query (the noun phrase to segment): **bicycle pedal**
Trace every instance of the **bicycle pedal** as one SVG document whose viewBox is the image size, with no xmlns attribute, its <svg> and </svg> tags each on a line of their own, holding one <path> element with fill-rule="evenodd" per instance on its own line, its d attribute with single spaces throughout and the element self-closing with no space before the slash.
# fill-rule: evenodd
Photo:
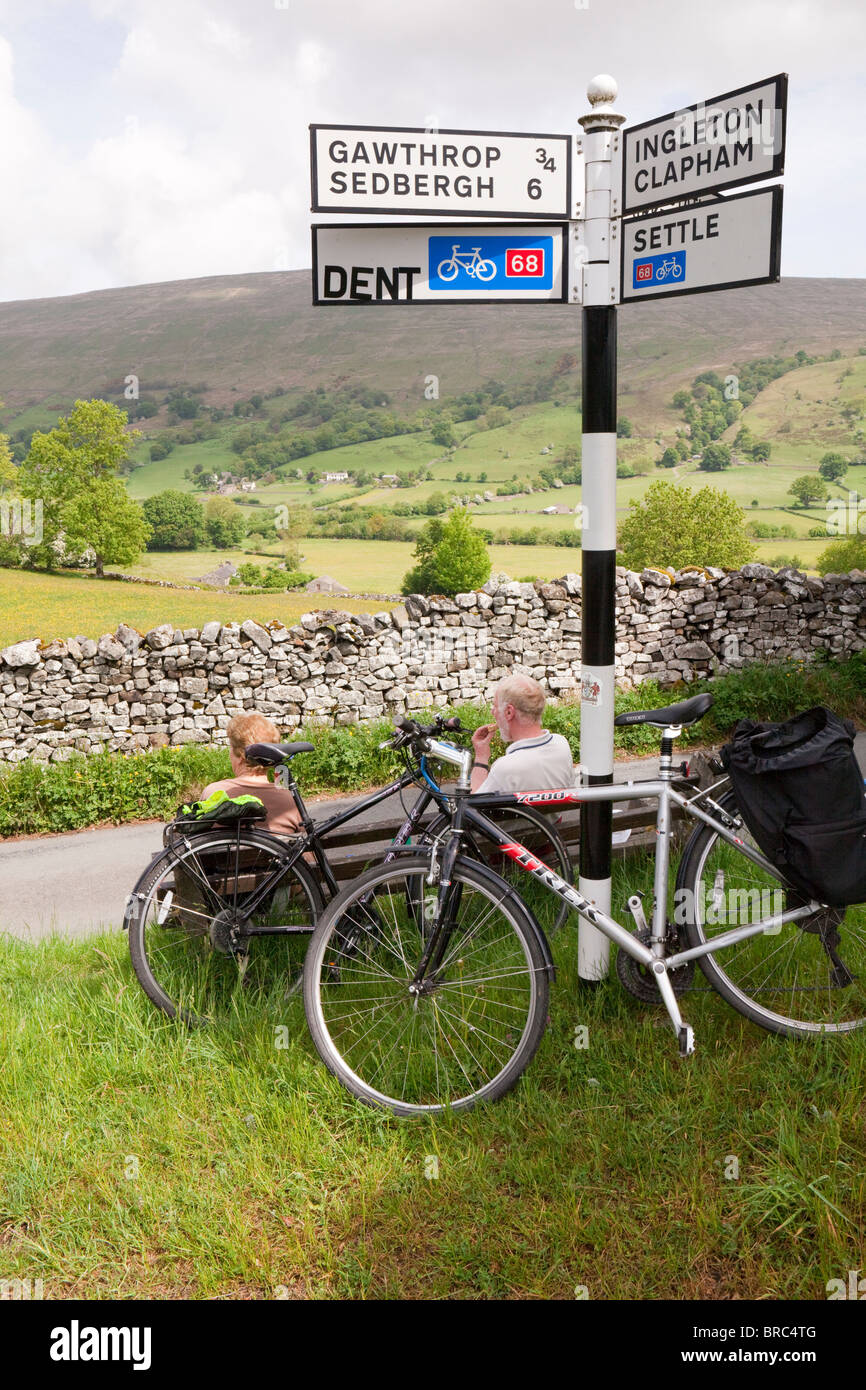
<svg viewBox="0 0 866 1390">
<path fill-rule="evenodd" d="M 694 1053 L 694 1035 L 693 1028 L 688 1025 L 682 1025 L 678 1031 L 679 1056 L 684 1057 Z"/>
</svg>

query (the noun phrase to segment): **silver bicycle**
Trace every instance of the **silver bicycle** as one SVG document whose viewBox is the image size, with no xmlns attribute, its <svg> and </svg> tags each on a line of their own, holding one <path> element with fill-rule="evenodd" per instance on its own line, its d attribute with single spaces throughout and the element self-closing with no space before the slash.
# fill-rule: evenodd
<svg viewBox="0 0 866 1390">
<path fill-rule="evenodd" d="M 449 831 L 424 854 L 408 853 L 359 877 L 328 906 L 310 941 L 304 968 L 305 1009 L 313 1040 L 325 1064 L 357 1098 L 403 1116 L 461 1110 L 502 1095 L 514 1085 L 534 1054 L 545 1031 L 554 964 L 545 934 L 511 883 L 460 853 L 463 814 L 469 795 L 471 752 L 400 729 L 392 744 L 414 741 L 425 755 L 460 768 Z M 712 706 L 712 694 L 704 693 L 666 708 L 620 714 L 617 724 L 650 724 L 662 729 L 659 774 L 653 779 L 542 792 L 514 793 L 514 806 L 554 807 L 643 797 L 657 800 L 654 900 L 649 922 L 638 894 L 627 901 L 634 925 L 629 931 L 492 822 L 486 831 L 506 856 L 550 893 L 588 920 L 618 947 L 617 977 L 637 997 L 663 1002 L 682 1056 L 694 1052 L 694 1032 L 681 1014 L 680 999 L 690 987 L 696 961 L 712 987 L 735 1009 L 767 1030 L 792 1036 L 848 1032 L 866 1024 L 866 905 L 837 909 L 799 895 L 760 852 L 745 827 L 727 778 L 689 797 L 674 789 L 673 740 Z M 668 912 L 672 808 L 697 821 L 678 868 L 672 919 Z M 483 820 L 485 797 L 475 794 L 470 805 Z"/>
</svg>

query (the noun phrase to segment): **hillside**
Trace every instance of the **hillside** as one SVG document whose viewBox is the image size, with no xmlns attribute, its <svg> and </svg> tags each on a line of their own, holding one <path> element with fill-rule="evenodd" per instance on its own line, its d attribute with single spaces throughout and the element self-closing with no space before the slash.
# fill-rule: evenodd
<svg viewBox="0 0 866 1390">
<path fill-rule="evenodd" d="M 349 380 L 382 387 L 398 402 L 421 401 L 425 375 L 438 374 L 443 400 L 494 376 L 507 382 L 550 363 L 564 351 L 580 349 L 580 315 L 568 306 L 502 305 L 330 310 L 310 306 L 310 273 L 299 271 L 169 282 L 65 297 L 0 303 L 0 394 L 9 415 L 34 410 L 46 421 L 72 399 L 118 389 L 127 373 L 138 374 L 141 392 L 181 385 L 205 385 L 207 402 L 228 406 L 250 391 L 297 390 Z M 662 402 L 697 372 L 773 352 L 855 350 L 866 342 L 866 280 L 799 279 L 768 286 L 626 306 L 619 310 L 620 406 L 649 428 L 670 423 Z"/>
<path fill-rule="evenodd" d="M 430 495 L 488 496 L 472 509 L 498 542 L 493 563 L 515 576 L 550 576 L 578 566 L 574 516 L 581 489 L 575 484 L 539 493 L 538 470 L 580 443 L 579 391 L 580 316 L 564 306 L 510 305 L 340 313 L 311 308 L 306 271 L 186 281 L 0 305 L 0 423 L 25 451 L 32 428 L 50 428 L 76 397 L 103 394 L 123 403 L 123 380 L 131 372 L 156 413 L 135 422 L 145 436 L 133 449 L 132 496 L 140 500 L 167 487 L 191 490 L 196 471 L 243 473 L 247 466 L 241 435 L 274 441 L 299 431 L 308 435 L 366 393 L 360 416 L 392 413 L 397 425 L 337 447 L 316 444 L 286 464 L 260 467 L 256 493 L 237 499 L 262 509 L 285 505 L 317 521 L 307 533 L 307 567 L 332 574 L 356 593 L 394 591 L 410 561 L 411 541 Z M 728 491 L 759 526 L 758 557 L 777 564 L 793 559 L 811 568 L 827 541 L 808 533 L 824 521 L 824 507 L 796 508 L 787 490 L 796 475 L 815 469 L 826 449 L 839 448 L 852 463 L 860 455 L 866 376 L 866 280 L 791 280 L 771 286 L 624 307 L 619 314 L 619 411 L 633 422 L 633 438 L 619 440 L 618 460 L 650 471 L 617 483 L 620 514 L 659 476 L 697 488 L 710 483 Z M 837 361 L 808 362 L 765 385 L 721 438 L 731 445 L 741 424 L 773 446 L 769 465 L 741 458 L 722 474 L 708 475 L 687 458 L 667 473 L 653 467 L 685 421 L 671 397 L 708 368 L 724 376 L 772 355 L 790 357 L 801 349 L 804 356 L 838 354 Z M 353 506 L 405 518 L 400 538 L 382 548 L 364 528 L 339 531 L 331 520 Z M 213 566 L 204 553 L 144 555 L 134 573 L 182 581 Z M 492 380 L 513 400 L 490 425 L 482 412 L 460 413 L 467 392 L 491 391 Z M 454 410 L 454 450 L 433 443 L 430 423 L 438 410 Z M 169 415 L 172 395 L 188 393 L 197 403 L 194 421 Z M 831 496 L 853 487 L 866 493 L 866 463 L 853 466 Z M 250 537 L 243 547 L 280 557 L 280 546 Z M 439 378 L 439 401 L 427 402 L 423 384 L 431 374 Z M 374 479 L 409 472 L 398 490 Z M 351 480 L 326 485 L 324 473 L 349 471 Z M 169 439 L 168 456 L 150 452 L 159 439 Z M 514 495 L 514 488 L 531 479 L 536 490 Z M 318 410 L 316 388 L 328 398 L 328 410 Z M 845 405 L 860 402 L 856 420 Z"/>
</svg>

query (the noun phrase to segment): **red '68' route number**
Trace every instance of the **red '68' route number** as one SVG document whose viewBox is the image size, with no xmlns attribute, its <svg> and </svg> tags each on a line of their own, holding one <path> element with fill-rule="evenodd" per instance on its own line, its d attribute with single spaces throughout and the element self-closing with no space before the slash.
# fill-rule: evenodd
<svg viewBox="0 0 866 1390">
<path fill-rule="evenodd" d="M 506 275 L 510 277 L 542 277 L 544 273 L 544 249 L 523 249 L 507 248 L 506 253 Z"/>
</svg>

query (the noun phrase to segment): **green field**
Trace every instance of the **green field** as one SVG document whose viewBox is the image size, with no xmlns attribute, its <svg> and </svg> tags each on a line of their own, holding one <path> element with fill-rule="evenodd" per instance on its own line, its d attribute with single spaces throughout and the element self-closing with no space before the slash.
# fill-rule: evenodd
<svg viewBox="0 0 866 1390">
<path fill-rule="evenodd" d="M 50 575 L 0 569 L 0 646 L 36 637 L 46 640 L 81 635 L 95 638 L 115 630 L 121 621 L 142 632 L 169 621 L 181 628 L 199 628 L 208 621 L 241 622 L 251 617 L 263 623 L 276 619 L 290 626 L 306 611 L 338 605 L 351 611 L 377 611 L 383 604 L 302 594 L 253 595 L 246 597 L 230 592 L 225 593 L 172 590 L 113 581 L 101 581 L 77 575 Z"/>
</svg>

